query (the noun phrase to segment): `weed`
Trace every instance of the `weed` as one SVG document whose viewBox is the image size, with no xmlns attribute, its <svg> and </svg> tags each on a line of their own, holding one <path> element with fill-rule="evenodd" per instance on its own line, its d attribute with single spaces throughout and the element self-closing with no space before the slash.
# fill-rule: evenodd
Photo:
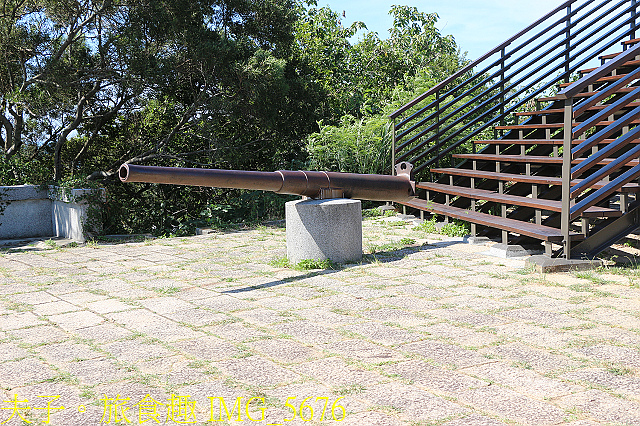
<svg viewBox="0 0 640 426">
<path fill-rule="evenodd" d="M 611 366 L 606 369 L 606 370 L 611 373 L 618 376 L 626 375 L 627 376 L 633 375 L 633 371 L 631 368 L 624 366 Z"/>
<path fill-rule="evenodd" d="M 269 262 L 269 265 L 277 268 L 290 268 L 291 264 L 288 258 L 284 257 L 280 257 L 280 258 L 273 259 L 273 260 Z"/>
<path fill-rule="evenodd" d="M 348 384 L 350 385 L 345 385 L 334 389 L 334 394 L 344 396 L 362 393 L 365 389 L 365 387 L 359 384 Z"/>
<path fill-rule="evenodd" d="M 469 229 L 467 224 L 463 222 L 457 221 L 454 223 L 448 223 L 443 225 L 440 230 L 441 234 L 451 237 L 461 237 L 469 234 Z"/>
<path fill-rule="evenodd" d="M 413 230 L 433 234 L 438 233 L 436 226 L 436 216 L 434 215 L 428 220 L 423 221 L 421 224 L 413 228 Z"/>
<path fill-rule="evenodd" d="M 379 207 L 374 208 L 362 210 L 362 217 L 368 218 L 379 217 L 386 217 L 395 216 L 396 212 L 395 210 L 384 210 Z"/>
<path fill-rule="evenodd" d="M 322 270 L 330 269 L 334 270 L 337 269 L 337 265 L 329 259 L 318 260 L 312 259 L 304 259 L 297 263 L 293 269 L 301 270 L 324 269 Z"/>
</svg>

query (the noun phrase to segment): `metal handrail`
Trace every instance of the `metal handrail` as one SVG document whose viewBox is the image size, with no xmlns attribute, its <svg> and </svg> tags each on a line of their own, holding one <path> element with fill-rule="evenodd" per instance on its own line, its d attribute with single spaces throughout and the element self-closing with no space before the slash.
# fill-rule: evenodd
<svg viewBox="0 0 640 426">
<path fill-rule="evenodd" d="M 541 86 L 539 90 L 524 98 L 500 115 L 493 118 L 500 120 L 515 110 L 527 101 L 533 98 L 549 87 L 555 84 L 555 81 L 551 81 Z M 563 50 L 545 63 L 529 73 L 507 88 L 509 90 L 538 72 L 546 66 L 563 55 Z M 400 161 L 406 160 L 408 155 L 436 138 L 436 136 L 431 137 L 422 142 L 420 146 L 415 147 L 396 158 Z M 470 139 L 474 135 L 469 135 L 450 146 L 444 151 L 439 151 L 440 155 L 444 155 L 458 146 Z M 592 56 L 595 56 L 609 47 L 631 32 L 629 29 L 617 38 L 602 47 Z M 505 99 L 504 104 L 517 98 L 529 89 L 524 87 Z M 451 139 L 470 127 L 476 123 L 469 122 L 447 137 L 447 139 Z M 467 113 L 439 132 L 442 133 L 454 127 L 457 123 L 462 122 L 471 114 Z M 588 56 L 571 67 L 569 72 L 573 72 L 593 58 Z M 558 65 L 542 74 L 541 78 L 546 78 L 565 65 L 559 63 Z M 598 43 L 595 41 L 569 58 L 574 59 Z M 429 154 L 431 150 L 426 150 L 420 155 L 409 160 L 413 164 L 425 156 Z M 484 118 L 490 113 L 500 108 L 500 105 L 496 105 L 479 116 L 479 118 Z M 478 105 L 477 108 L 481 108 L 493 101 L 497 99 L 499 95 L 494 96 Z M 493 125 L 489 122 L 476 129 L 475 134 Z M 428 164 L 417 165 L 414 171 L 418 172 Z M 618 29 L 629 22 L 626 21 L 619 24 L 615 29 Z M 423 136 L 424 131 L 420 133 Z"/>
<path fill-rule="evenodd" d="M 509 39 L 494 48 L 452 75 L 421 95 L 417 97 L 388 116 L 391 119 L 395 119 L 404 112 L 436 92 L 465 73 L 471 70 L 478 64 L 482 62 L 489 57 L 499 52 L 518 38 L 532 29 L 536 27 L 561 10 L 566 8 L 579 0 L 568 0 L 550 12 Z M 587 3 L 590 3 L 596 0 L 591 0 Z"/>
<path fill-rule="evenodd" d="M 503 56 L 484 69 L 485 73 L 473 75 L 422 109 L 394 125 L 394 145 L 415 130 L 421 130 L 393 148 L 396 161 L 406 160 L 418 162 L 437 152 L 436 158 L 427 159 L 423 164 L 417 164 L 415 171 L 419 172 L 497 121 L 503 119 L 517 108 L 555 83 L 542 84 L 538 90 L 530 94 L 525 93 L 527 88 L 521 89 L 517 86 L 533 78 L 538 83 L 561 69 L 565 72 L 559 78 L 564 78 L 567 68 L 571 72 L 625 37 L 633 33 L 635 28 L 633 18 L 620 19 L 628 14 L 635 12 L 636 6 L 627 4 L 633 0 L 622 0 L 609 8 L 603 13 L 579 28 L 575 28 L 578 22 L 610 5 L 610 2 L 601 2 L 574 21 L 569 20 L 578 10 L 571 11 L 556 22 L 567 22 L 568 30 L 559 31 L 566 37 L 542 54 L 535 53 L 543 64 L 537 66 L 533 60 L 511 73 L 504 72 L 523 60 L 521 56 L 513 58 L 513 52 L 502 52 Z M 416 105 L 416 99 L 422 100 L 433 94 L 442 94 L 438 90 L 446 86 L 445 82 L 453 82 L 453 76 L 396 111 L 402 113 Z M 500 74 L 504 74 L 504 79 L 490 86 L 482 87 L 481 92 L 462 105 L 456 103 L 491 79 Z M 409 129 L 397 134 L 395 132 L 422 114 L 431 107 L 433 111 L 428 117 L 422 118 Z M 528 28 L 529 31 L 562 9 L 560 6 Z M 629 23 L 634 27 L 617 35 L 608 43 L 601 43 Z M 458 77 L 482 61 L 477 60 L 454 75 Z M 502 65 L 501 69 L 487 74 L 485 71 L 496 65 Z M 495 48 L 480 59 L 486 59 L 501 49 Z M 497 47 L 503 47 L 516 40 L 515 36 Z M 569 48 L 557 49 L 571 40 Z M 585 6 L 594 2 L 590 1 L 578 7 L 584 10 Z M 419 128 L 432 120 L 436 123 Z M 578 36 L 597 26 L 583 37 Z M 390 117 L 397 118 L 400 114 L 393 113 Z M 501 105 L 492 105 L 499 100 Z M 521 31 L 519 37 L 528 31 Z M 457 137 L 453 144 L 448 143 Z M 545 49 L 550 44 L 545 42 Z M 454 109 L 447 109 L 455 104 Z M 452 96 L 446 100 L 446 95 Z M 527 54 L 529 60 L 532 55 Z"/>
</svg>

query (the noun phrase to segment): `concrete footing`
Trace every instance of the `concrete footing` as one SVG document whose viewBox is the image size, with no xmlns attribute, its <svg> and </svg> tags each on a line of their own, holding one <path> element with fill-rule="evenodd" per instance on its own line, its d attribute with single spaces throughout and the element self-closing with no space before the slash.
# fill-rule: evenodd
<svg viewBox="0 0 640 426">
<path fill-rule="evenodd" d="M 500 243 L 491 246 L 488 251 L 481 253 L 482 254 L 494 256 L 504 258 L 514 258 L 527 256 L 540 253 L 540 250 L 534 251 L 530 251 L 519 245 L 511 245 Z"/>
<path fill-rule="evenodd" d="M 465 236 L 463 240 L 465 243 L 475 245 L 483 245 L 488 243 L 492 241 L 487 237 L 481 236 L 483 237 L 477 236 Z"/>
<path fill-rule="evenodd" d="M 552 258 L 545 255 L 536 255 L 528 258 L 525 262 L 526 266 L 534 268 L 537 272 L 542 273 L 564 272 L 571 271 L 577 271 L 594 269 L 603 265 L 603 261 L 596 259 L 592 260 L 584 259 L 572 259 L 568 260 L 563 258 Z"/>
<path fill-rule="evenodd" d="M 295 264 L 307 259 L 322 260 L 328 259 L 337 263 L 359 262 L 362 258 L 362 219 L 361 204 L 360 200 L 344 199 L 328 199 L 326 200 L 299 200 L 287 202 L 285 206 L 286 224 L 287 257 L 291 263 Z"/>
</svg>

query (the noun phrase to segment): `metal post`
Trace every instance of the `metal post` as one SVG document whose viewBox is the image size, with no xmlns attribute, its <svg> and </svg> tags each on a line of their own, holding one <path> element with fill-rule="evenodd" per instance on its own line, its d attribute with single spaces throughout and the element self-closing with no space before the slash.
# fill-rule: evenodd
<svg viewBox="0 0 640 426">
<path fill-rule="evenodd" d="M 567 7 L 566 36 L 565 34 L 566 39 L 565 48 L 566 46 L 565 61 L 565 79 L 564 77 L 565 83 L 570 82 L 570 50 L 571 46 L 570 39 L 570 35 L 571 17 L 569 16 L 571 13 L 571 3 Z"/>
<path fill-rule="evenodd" d="M 501 118 L 500 122 L 503 126 L 506 124 L 504 118 L 504 84 L 505 86 L 504 77 L 505 61 L 506 57 L 505 52 L 505 48 L 501 48 L 501 68 L 500 79 L 501 77 L 500 86 L 501 95 L 500 98 L 501 105 L 500 110 Z M 500 137 L 504 136 L 504 130 L 500 130 Z"/>
<path fill-rule="evenodd" d="M 562 173 L 562 200 L 561 223 L 561 231 L 563 236 L 564 250 L 564 254 L 567 260 L 571 258 L 570 223 L 570 196 L 571 168 L 572 152 L 571 154 L 572 142 L 573 98 L 565 99 L 564 112 L 564 131 Z"/>
<path fill-rule="evenodd" d="M 395 176 L 395 156 L 396 136 L 396 128 L 395 124 L 396 122 L 395 117 L 392 121 L 392 142 L 391 163 L 392 161 L 391 174 Z"/>
<path fill-rule="evenodd" d="M 436 137 L 435 141 L 436 145 L 436 167 L 439 168 L 440 166 L 440 134 L 439 130 L 440 122 L 440 99 L 439 90 L 436 93 Z"/>
<path fill-rule="evenodd" d="M 637 4 L 636 0 L 631 0 L 631 4 L 633 8 L 631 12 L 631 17 L 632 21 L 630 24 L 630 29 L 632 30 L 630 34 L 630 40 L 635 39 L 636 20 L 637 18 L 637 10 L 636 8 Z"/>
</svg>

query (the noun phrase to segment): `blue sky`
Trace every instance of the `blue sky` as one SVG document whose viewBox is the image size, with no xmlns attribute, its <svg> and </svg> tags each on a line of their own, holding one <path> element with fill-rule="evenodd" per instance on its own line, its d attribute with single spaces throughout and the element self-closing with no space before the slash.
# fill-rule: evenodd
<svg viewBox="0 0 640 426">
<path fill-rule="evenodd" d="M 473 60 L 485 53 L 561 4 L 562 0 L 450 0 L 446 1 L 420 0 L 411 2 L 399 0 L 318 0 L 318 6 L 328 6 L 340 13 L 345 10 L 346 16 L 343 20 L 343 24 L 348 25 L 355 21 L 363 21 L 370 30 L 378 32 L 380 37 L 384 38 L 388 35 L 387 30 L 392 24 L 392 19 L 388 13 L 392 4 L 416 6 L 420 12 L 437 13 L 440 18 L 437 25 L 443 35 L 453 35 L 462 51 L 468 51 L 467 58 Z"/>
</svg>

